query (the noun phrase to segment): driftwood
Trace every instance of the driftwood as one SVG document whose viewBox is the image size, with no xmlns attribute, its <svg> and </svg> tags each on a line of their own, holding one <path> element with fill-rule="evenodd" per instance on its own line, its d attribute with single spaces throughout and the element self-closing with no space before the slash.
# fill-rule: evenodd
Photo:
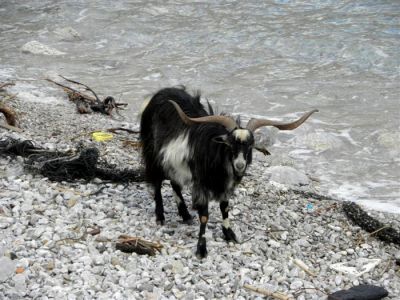
<svg viewBox="0 0 400 300">
<path fill-rule="evenodd" d="M 140 149 L 142 147 L 142 143 L 139 141 L 123 140 L 122 143 L 124 147 L 130 147 L 134 149 Z"/>
<path fill-rule="evenodd" d="M 126 235 L 120 235 L 116 244 L 116 249 L 126 253 L 130 253 L 134 252 L 141 255 L 146 254 L 152 256 L 156 255 L 157 252 L 161 252 L 161 249 L 164 247 L 159 243 L 150 242 L 137 237 L 133 237 Z"/>
<path fill-rule="evenodd" d="M 370 236 L 375 236 L 381 240 L 386 242 L 395 244 L 400 245 L 400 232 L 393 228 L 384 224 L 372 217 L 366 212 L 357 204 L 352 202 L 343 202 L 342 208 L 347 217 L 356 225 L 360 227 L 364 230 L 370 233 Z"/>
<path fill-rule="evenodd" d="M 8 86 L 12 86 L 16 84 L 13 82 L 8 82 L 0 84 L 0 90 L 1 90 Z"/>
<path fill-rule="evenodd" d="M 18 120 L 15 111 L 11 108 L 3 104 L 0 104 L 0 113 L 2 113 L 5 117 L 7 124 L 11 126 L 17 127 Z"/>
<path fill-rule="evenodd" d="M 246 284 L 243 287 L 247 289 L 263 295 L 272 297 L 276 299 L 283 300 L 288 300 L 293 299 L 286 295 L 279 292 L 273 292 L 269 290 L 256 287 Z"/>
<path fill-rule="evenodd" d="M 107 129 L 108 132 L 117 133 L 117 131 L 123 131 L 127 132 L 131 134 L 139 134 L 140 132 L 141 131 L 137 131 L 121 127 L 116 127 L 118 128 L 111 128 Z"/>
<path fill-rule="evenodd" d="M 6 124 L 0 124 L 0 127 L 7 129 L 11 131 L 19 132 L 19 133 L 24 131 L 20 128 Z"/>
<path fill-rule="evenodd" d="M 296 265 L 305 272 L 309 275 L 315 277 L 316 275 L 315 273 L 311 271 L 309 267 L 302 261 L 298 259 L 294 259 L 293 262 Z"/>
<path fill-rule="evenodd" d="M 118 114 L 118 109 L 121 109 L 121 107 L 126 107 L 128 103 L 117 103 L 114 98 L 110 96 L 106 97 L 103 101 L 101 101 L 95 91 L 88 86 L 84 84 L 74 80 L 69 79 L 60 75 L 60 77 L 69 82 L 84 87 L 86 91 L 89 91 L 93 96 L 88 95 L 78 90 L 65 85 L 50 79 L 46 77 L 46 80 L 59 86 L 67 93 L 69 100 L 75 103 L 77 107 L 78 112 L 82 114 L 96 112 L 104 114 L 111 115 L 113 109 L 115 109 Z"/>
</svg>

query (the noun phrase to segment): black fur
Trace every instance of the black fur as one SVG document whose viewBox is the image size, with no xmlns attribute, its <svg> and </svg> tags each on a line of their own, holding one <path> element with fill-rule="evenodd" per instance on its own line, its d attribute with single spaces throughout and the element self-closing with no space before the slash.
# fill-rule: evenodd
<svg viewBox="0 0 400 300">
<path fill-rule="evenodd" d="M 174 100 L 189 117 L 200 117 L 209 115 L 200 102 L 200 94 L 192 96 L 186 92 L 184 88 L 167 88 L 161 90 L 154 95 L 145 109 L 142 113 L 140 137 L 143 145 L 143 155 L 147 181 L 153 185 L 155 191 L 156 211 L 157 223 L 164 224 L 164 215 L 160 189 L 162 181 L 168 178 L 167 174 L 171 170 L 164 170 L 160 151 L 163 147 L 183 133 L 187 132 L 191 156 L 189 157 L 187 162 L 192 176 L 192 195 L 193 207 L 198 210 L 200 220 L 208 220 L 208 202 L 212 199 L 227 203 L 229 195 L 240 181 L 243 175 L 236 172 L 231 161 L 242 151 L 248 166 L 251 162 L 254 139 L 251 132 L 247 141 L 237 141 L 233 135 L 223 126 L 216 123 L 208 123 L 189 126 L 183 123 L 176 110 L 169 100 Z M 207 221 L 202 221 L 199 238 L 197 255 L 203 257 L 207 254 L 206 243 L 203 235 Z M 184 221 L 188 221 L 188 215 L 186 206 L 183 201 L 179 206 L 178 210 Z M 224 235 L 229 240 L 237 240 L 231 228 L 224 228 Z M 178 183 L 173 182 L 174 190 L 182 188 Z M 211 114 L 213 113 L 212 107 L 208 103 L 208 108 Z M 228 216 L 227 210 L 223 215 L 224 219 Z"/>
</svg>

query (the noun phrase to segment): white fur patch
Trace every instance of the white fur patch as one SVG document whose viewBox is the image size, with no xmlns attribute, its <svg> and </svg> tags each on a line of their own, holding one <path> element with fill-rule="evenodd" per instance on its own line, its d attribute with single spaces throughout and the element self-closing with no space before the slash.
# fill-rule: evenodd
<svg viewBox="0 0 400 300">
<path fill-rule="evenodd" d="M 230 228 L 230 222 L 228 218 L 227 218 L 223 220 L 223 227 L 227 229 Z"/>
<path fill-rule="evenodd" d="M 249 130 L 245 129 L 237 129 L 233 131 L 233 134 L 235 138 L 241 141 L 245 141 L 250 138 L 250 134 Z"/>
<path fill-rule="evenodd" d="M 190 183 L 192 178 L 191 174 L 190 169 L 187 162 L 190 155 L 190 149 L 188 143 L 188 134 L 182 134 L 173 140 L 165 146 L 160 151 L 163 156 L 162 164 L 165 172 L 171 180 L 177 182 L 180 186 L 184 186 Z"/>
</svg>

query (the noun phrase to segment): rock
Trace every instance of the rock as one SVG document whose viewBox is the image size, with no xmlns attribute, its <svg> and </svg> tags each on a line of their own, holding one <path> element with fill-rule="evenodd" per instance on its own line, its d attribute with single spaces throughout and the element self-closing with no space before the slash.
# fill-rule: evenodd
<svg viewBox="0 0 400 300">
<path fill-rule="evenodd" d="M 80 40 L 81 36 L 80 35 L 76 30 L 71 27 L 67 27 L 63 28 L 57 28 L 54 32 L 59 38 L 59 40 L 65 41 L 69 41 Z"/>
<path fill-rule="evenodd" d="M 303 173 L 291 167 L 287 166 L 274 166 L 266 169 L 266 172 L 271 173 L 270 180 L 281 184 L 293 186 L 306 185 L 308 185 L 310 182 L 309 178 Z"/>
<path fill-rule="evenodd" d="M 21 50 L 25 53 L 29 53 L 39 55 L 44 55 L 55 56 L 67 54 L 56 49 L 43 44 L 37 41 L 31 41 L 22 46 Z"/>
<path fill-rule="evenodd" d="M 66 204 L 68 208 L 71 208 L 76 205 L 77 201 L 77 200 L 76 198 L 72 198 L 68 200 Z"/>
<path fill-rule="evenodd" d="M 175 274 L 181 274 L 183 270 L 183 266 L 184 267 L 181 261 L 180 260 L 176 260 L 172 262 L 172 272 Z"/>
<path fill-rule="evenodd" d="M 263 269 L 264 274 L 268 276 L 272 274 L 275 270 L 276 269 L 272 266 L 264 266 Z"/>
<path fill-rule="evenodd" d="M 4 282 L 5 281 L 12 276 L 15 272 L 16 266 L 16 262 L 10 259 L 9 257 L 4 256 L 0 258 L 0 282 Z"/>
<path fill-rule="evenodd" d="M 355 261 L 340 263 L 330 265 L 330 268 L 337 271 L 355 276 L 360 276 L 365 273 L 369 272 L 375 268 L 381 261 L 381 259 L 374 259 L 360 258 Z"/>
<path fill-rule="evenodd" d="M 15 288 L 20 294 L 25 294 L 26 292 L 26 281 L 25 274 L 15 274 L 17 275 L 13 276 L 13 280 Z"/>
<path fill-rule="evenodd" d="M 353 287 L 348 290 L 341 290 L 329 295 L 327 300 L 378 300 L 388 296 L 388 291 L 381 287 L 370 285 L 359 285 L 354 287 Z"/>
<path fill-rule="evenodd" d="M 300 280 L 296 280 L 292 282 L 290 286 L 290 289 L 294 291 L 299 289 L 303 287 L 303 282 Z"/>
<path fill-rule="evenodd" d="M 274 240 L 269 240 L 268 243 L 271 247 L 277 248 L 281 247 L 281 244 L 278 242 Z"/>
</svg>

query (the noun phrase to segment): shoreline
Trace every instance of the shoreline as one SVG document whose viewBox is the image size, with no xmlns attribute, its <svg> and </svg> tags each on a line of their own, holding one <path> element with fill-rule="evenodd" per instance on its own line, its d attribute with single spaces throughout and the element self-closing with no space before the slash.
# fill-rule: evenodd
<svg viewBox="0 0 400 300">
<path fill-rule="evenodd" d="M 0 157 L 0 220 L 1 230 L 0 258 L 7 262 L 10 268 L 0 287 L 0 297 L 63 297 L 68 294 L 70 299 L 210 299 L 214 298 L 237 299 L 255 299 L 262 296 L 245 289 L 244 284 L 281 292 L 302 299 L 322 299 L 328 293 L 365 283 L 382 286 L 389 291 L 389 299 L 395 299 L 400 293 L 399 267 L 394 264 L 400 257 L 399 246 L 381 242 L 348 221 L 341 210 L 339 201 L 314 199 L 293 193 L 287 186 L 269 183 L 261 153 L 257 154 L 255 160 L 231 199 L 231 223 L 242 244 L 228 244 L 222 239 L 221 218 L 216 203 L 210 203 L 210 221 L 206 233 L 209 253 L 206 259 L 199 261 L 194 254 L 198 224 L 197 220 L 190 226 L 181 224 L 169 185 L 164 183 L 163 191 L 166 213 L 166 225 L 162 227 L 155 225 L 154 205 L 145 183 L 111 184 L 95 180 L 91 182 L 52 182 L 41 176 L 28 173 L 23 169 L 23 159 Z M 131 134 L 114 135 L 113 141 L 102 143 L 90 142 L 90 135 L 81 135 L 95 130 L 124 126 L 137 129 L 137 125 L 98 114 L 80 115 L 66 97 L 61 97 L 52 103 L 24 102 L 17 98 L 8 103 L 17 110 L 24 133 L 18 134 L 0 128 L 0 137 L 13 136 L 31 140 L 49 149 L 65 150 L 73 148 L 80 142 L 98 147 L 102 158 L 117 166 L 128 166 L 134 169 L 140 167 L 140 154 L 130 148 L 123 148 L 121 139 L 135 139 Z M 120 234 L 127 234 L 159 242 L 165 246 L 160 254 L 151 257 L 123 253 L 115 249 L 115 241 Z M 334 264 L 345 263 L 356 265 L 377 259 L 381 261 L 370 271 L 358 277 L 333 270 Z M 368 210 L 370 214 L 400 229 L 398 215 Z M 317 276 L 312 276 L 295 265 L 294 259 L 302 260 Z M 95 227 L 100 227 L 100 234 L 92 236 L 86 232 Z M 189 205 L 190 194 L 185 190 L 184 197 Z M 16 273 L 17 268 L 23 268 L 23 272 Z M 311 186 L 307 191 L 315 192 Z M 102 191 L 92 197 L 102 187 Z"/>
</svg>

